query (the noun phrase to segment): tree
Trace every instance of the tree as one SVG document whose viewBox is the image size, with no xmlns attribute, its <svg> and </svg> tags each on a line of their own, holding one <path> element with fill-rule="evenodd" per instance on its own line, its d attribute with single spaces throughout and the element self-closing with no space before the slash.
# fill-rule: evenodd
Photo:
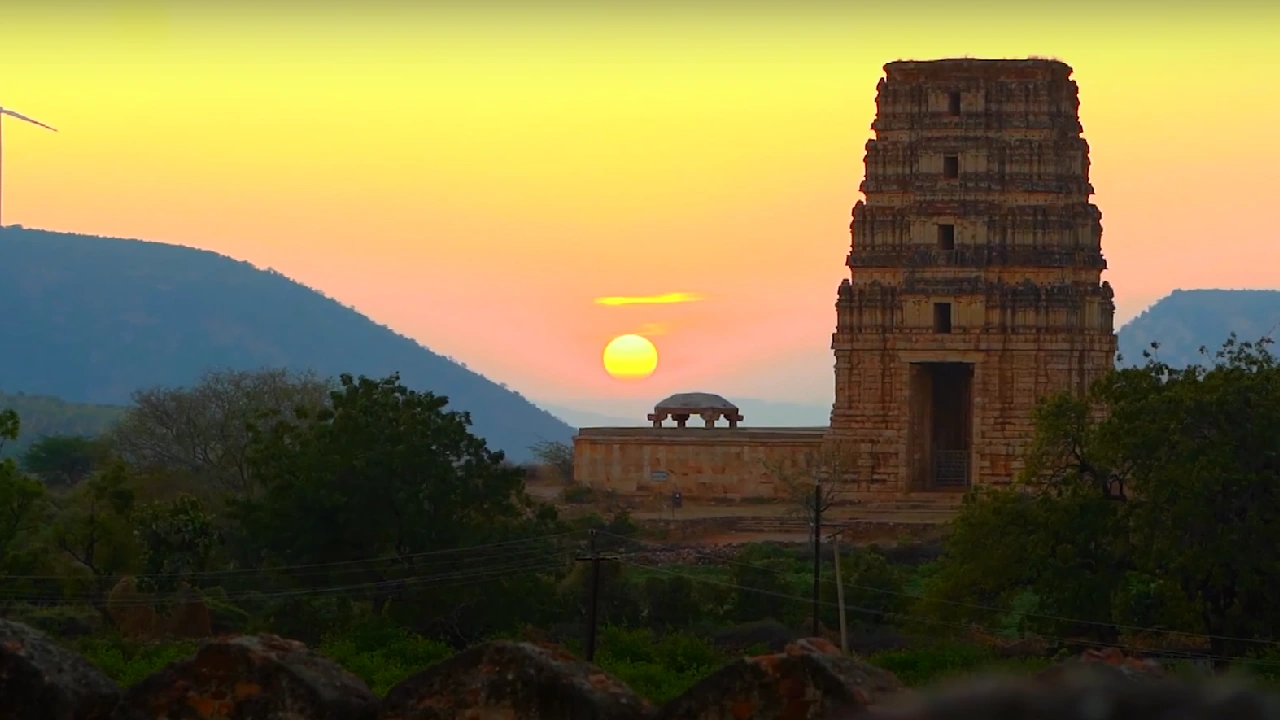
<svg viewBox="0 0 1280 720">
<path fill-rule="evenodd" d="M 109 624 L 113 621 L 106 609 L 106 596 L 116 581 L 136 567 L 139 554 L 139 549 L 131 521 L 136 499 L 129 470 L 121 461 L 115 461 L 58 499 L 58 512 L 52 528 L 54 545 L 88 576 L 79 591 Z"/>
<path fill-rule="evenodd" d="M 29 545 L 27 541 L 35 535 L 40 519 L 40 513 L 45 501 L 44 489 L 39 482 L 21 473 L 11 458 L 0 459 L 0 575 L 11 572 L 17 555 Z M 0 443 L 16 439 L 20 425 L 18 417 L 12 410 L 0 411 Z"/>
<path fill-rule="evenodd" d="M 775 480 L 776 493 L 782 496 L 793 508 L 794 513 L 804 517 L 812 525 L 816 511 L 825 512 L 838 503 L 850 499 L 849 494 L 852 482 L 856 479 L 857 457 L 850 447 L 842 443 L 824 444 L 819 451 L 806 453 L 799 464 L 780 461 L 763 461 L 764 468 Z"/>
<path fill-rule="evenodd" d="M 1207 365 L 1176 369 L 1148 354 L 1146 365 L 1113 371 L 1096 383 L 1085 397 L 1059 396 L 1040 404 L 1036 419 L 1037 435 L 1016 488 L 978 493 L 965 500 L 929 593 L 937 613 L 948 603 L 952 614 L 983 615 L 992 623 L 991 613 L 958 603 L 1010 606 L 1019 594 L 1035 595 L 1027 622 L 1059 635 L 1078 634 L 1115 639 L 1122 624 L 1209 637 L 1214 656 L 1236 656 L 1258 647 L 1247 639 L 1267 636 L 1280 619 L 1280 586 L 1273 552 L 1280 540 L 1280 368 L 1267 349 L 1269 342 L 1241 343 L 1232 337 Z"/>
<path fill-rule="evenodd" d="M 547 441 L 542 441 L 534 445 L 531 449 L 538 461 L 544 465 L 555 470 L 563 482 L 569 483 L 574 481 L 574 453 L 572 445 L 563 442 Z"/>
<path fill-rule="evenodd" d="M 20 461 L 23 469 L 37 476 L 48 485 L 58 487 L 73 487 L 104 463 L 110 454 L 108 445 L 102 439 L 73 435 L 47 435 L 33 442 L 22 455 Z"/>
<path fill-rule="evenodd" d="M 18 438 L 21 427 L 20 419 L 16 411 L 9 409 L 4 409 L 0 411 L 0 450 L 3 450 L 4 445 L 8 442 L 14 441 Z"/>
<path fill-rule="evenodd" d="M 534 597 L 511 591 L 476 595 L 474 588 L 520 582 L 511 549 L 468 557 L 466 553 L 427 554 L 522 537 L 544 528 L 555 516 L 537 512 L 523 491 L 523 471 L 505 464 L 502 453 L 490 451 L 483 440 L 471 434 L 468 414 L 446 410 L 447 398 L 407 389 L 396 374 L 381 380 L 343 375 L 327 407 L 317 412 L 303 410 L 255 428 L 248 459 L 249 469 L 263 490 L 260 497 L 238 501 L 230 507 L 251 544 L 269 564 L 350 563 L 330 570 L 311 573 L 309 581 L 362 588 L 380 614 L 393 599 L 418 598 L 406 606 L 421 614 L 421 608 L 450 608 L 448 615 L 462 604 L 530 602 Z M 463 570 L 480 571 L 486 566 L 511 568 L 510 576 L 430 595 L 431 584 L 422 577 L 445 577 Z M 525 566 L 537 559 L 538 543 L 529 540 L 517 553 Z"/>
<path fill-rule="evenodd" d="M 254 491 L 247 458 L 250 435 L 249 426 L 260 418 L 273 413 L 290 413 L 297 407 L 318 408 L 326 403 L 331 384 L 308 373 L 295 373 L 281 368 L 252 371 L 224 370 L 207 372 L 195 386 L 187 388 L 154 388 L 134 393 L 132 406 L 109 434 L 114 447 L 126 461 L 142 471 L 177 476 L 190 481 L 197 490 L 242 494 Z"/>
<path fill-rule="evenodd" d="M 207 513 L 200 499 L 189 495 L 183 495 L 172 501 L 148 504 L 140 509 L 135 520 L 135 533 L 141 544 L 143 581 L 139 585 L 146 590 L 168 592 L 175 590 L 181 581 L 195 585 L 193 574 L 208 571 L 214 554 L 221 542 L 221 534 L 213 516 Z"/>
</svg>

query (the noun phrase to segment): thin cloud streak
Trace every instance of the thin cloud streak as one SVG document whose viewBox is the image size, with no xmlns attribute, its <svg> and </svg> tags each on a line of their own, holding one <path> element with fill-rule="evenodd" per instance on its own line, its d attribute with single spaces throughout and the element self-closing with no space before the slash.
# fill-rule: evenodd
<svg viewBox="0 0 1280 720">
<path fill-rule="evenodd" d="M 674 304 L 700 301 L 705 298 L 695 293 L 674 292 L 650 296 L 611 296 L 596 298 L 593 302 L 600 305 L 613 306 L 640 304 Z"/>
</svg>

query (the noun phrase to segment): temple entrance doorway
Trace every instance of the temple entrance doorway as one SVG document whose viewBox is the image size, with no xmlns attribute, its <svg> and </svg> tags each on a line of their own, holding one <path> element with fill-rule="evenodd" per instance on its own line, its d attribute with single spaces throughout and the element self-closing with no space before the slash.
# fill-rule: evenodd
<svg viewBox="0 0 1280 720">
<path fill-rule="evenodd" d="M 970 486 L 971 473 L 974 367 L 972 363 L 952 362 L 911 363 L 909 392 L 910 412 L 909 442 L 910 452 L 910 485 L 915 490 L 965 489 Z"/>
</svg>

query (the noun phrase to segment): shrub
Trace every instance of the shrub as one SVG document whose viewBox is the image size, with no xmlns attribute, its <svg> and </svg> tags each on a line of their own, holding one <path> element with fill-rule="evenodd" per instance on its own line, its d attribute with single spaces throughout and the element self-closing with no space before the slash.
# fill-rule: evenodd
<svg viewBox="0 0 1280 720">
<path fill-rule="evenodd" d="M 128 641 L 114 635 L 80 639 L 74 646 L 76 650 L 118 684 L 124 687 L 134 685 L 168 665 L 193 655 L 198 645 L 192 642 L 175 642 L 141 643 Z"/>
<path fill-rule="evenodd" d="M 672 633 L 656 638 L 649 630 L 608 627 L 601 632 L 595 659 L 596 664 L 625 683 L 637 694 L 655 703 L 662 703 L 684 692 L 697 682 L 726 663 L 729 659 L 705 639 L 685 633 Z"/>
<path fill-rule="evenodd" d="M 1033 658 L 1013 660 L 997 658 L 993 649 L 985 646 L 969 644 L 946 644 L 929 648 L 896 650 L 877 653 L 868 658 L 872 664 L 895 674 L 905 685 L 912 686 L 928 685 L 954 676 L 978 672 L 1000 672 L 1023 673 L 1038 671 L 1048 666 L 1052 661 L 1047 658 Z"/>
<path fill-rule="evenodd" d="M 452 649 L 445 644 L 424 638 L 382 618 L 370 617 L 353 622 L 345 631 L 328 634 L 320 641 L 319 651 L 365 681 L 373 692 L 382 696 L 393 686 L 408 677 L 452 655 Z"/>
</svg>

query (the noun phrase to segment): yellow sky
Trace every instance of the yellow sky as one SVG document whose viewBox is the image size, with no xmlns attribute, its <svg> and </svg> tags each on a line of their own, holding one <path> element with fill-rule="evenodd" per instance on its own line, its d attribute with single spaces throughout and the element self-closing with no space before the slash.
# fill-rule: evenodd
<svg viewBox="0 0 1280 720">
<path fill-rule="evenodd" d="M 1176 287 L 1274 287 L 1280 248 L 1271 209 L 1280 183 L 1280 2 L 969 3 L 747 2 L 365 2 L 46 0 L 0 4 L 0 103 L 60 128 L 58 135 L 5 122 L 4 221 L 33 227 L 158 240 L 204 248 L 279 270 L 535 398 L 658 396 L 690 388 L 767 398 L 822 399 L 831 395 L 829 342 L 853 204 L 882 64 L 898 58 L 1056 56 L 1075 67 L 1110 271 L 1123 320 Z M 648 329 L 662 356 L 659 372 L 641 384 L 619 385 L 600 370 L 600 351 L 611 336 Z M 595 298 L 675 293 L 695 293 L 699 303 L 598 304 Z"/>
</svg>

